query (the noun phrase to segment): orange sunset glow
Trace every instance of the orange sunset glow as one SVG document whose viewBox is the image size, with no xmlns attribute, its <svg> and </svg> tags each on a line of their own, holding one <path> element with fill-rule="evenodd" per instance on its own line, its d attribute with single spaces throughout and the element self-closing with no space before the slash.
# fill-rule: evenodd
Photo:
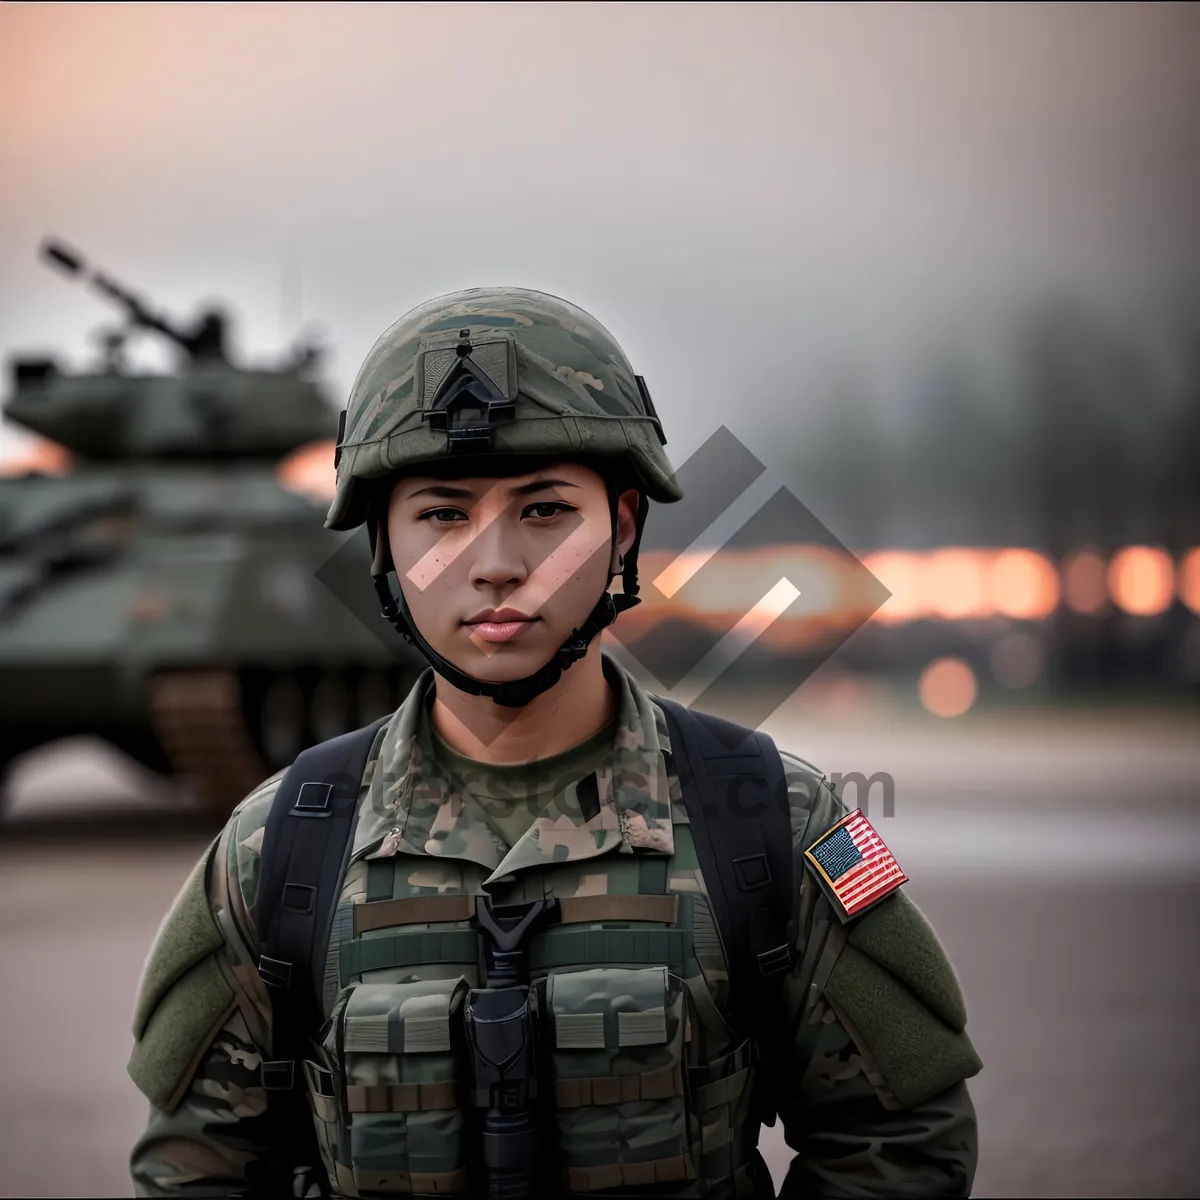
<svg viewBox="0 0 1200 1200">
<path fill-rule="evenodd" d="M 0 458 L 0 476 L 11 477 L 19 476 L 29 473 L 38 473 L 50 475 L 62 475 L 70 469 L 72 458 L 70 452 L 56 442 L 38 438 L 26 450 L 8 458 Z"/>
<path fill-rule="evenodd" d="M 335 493 L 336 473 L 333 465 L 335 442 L 330 440 L 307 444 L 297 449 L 280 461 L 276 469 L 276 475 L 281 485 L 291 490 L 305 495 L 317 501 L 327 503 L 331 502 Z"/>
</svg>

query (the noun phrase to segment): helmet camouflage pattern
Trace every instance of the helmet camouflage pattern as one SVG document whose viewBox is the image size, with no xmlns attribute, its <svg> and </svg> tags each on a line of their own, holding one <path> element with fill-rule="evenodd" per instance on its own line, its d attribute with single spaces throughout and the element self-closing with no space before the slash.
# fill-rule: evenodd
<svg viewBox="0 0 1200 1200">
<path fill-rule="evenodd" d="M 628 465 L 648 497 L 665 503 L 683 498 L 662 445 L 666 443 L 647 391 L 612 335 L 588 313 L 560 298 L 526 288 L 472 288 L 435 298 L 409 311 L 377 340 L 354 381 L 339 435 L 336 494 L 325 526 L 346 531 L 366 520 L 368 482 L 463 453 L 611 458 Z"/>
</svg>

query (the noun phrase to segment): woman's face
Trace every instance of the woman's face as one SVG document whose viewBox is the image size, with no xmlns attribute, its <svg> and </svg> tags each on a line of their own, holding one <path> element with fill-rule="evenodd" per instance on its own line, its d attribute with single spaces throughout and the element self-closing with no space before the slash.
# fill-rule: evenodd
<svg viewBox="0 0 1200 1200">
<path fill-rule="evenodd" d="M 405 475 L 392 489 L 388 511 L 388 536 L 397 577 L 416 627 L 434 649 L 466 674 L 488 682 L 503 682 L 528 676 L 547 663 L 569 634 L 583 623 L 608 584 L 610 565 L 632 545 L 636 531 L 637 491 L 626 491 L 619 497 L 617 543 L 614 549 L 606 486 L 595 470 L 575 462 L 555 462 L 530 473 L 501 477 L 440 478 Z"/>
</svg>

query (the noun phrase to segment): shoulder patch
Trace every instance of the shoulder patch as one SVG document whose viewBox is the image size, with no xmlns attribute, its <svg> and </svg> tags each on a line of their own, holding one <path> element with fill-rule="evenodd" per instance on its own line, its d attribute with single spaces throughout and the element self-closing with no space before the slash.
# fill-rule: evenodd
<svg viewBox="0 0 1200 1200">
<path fill-rule="evenodd" d="M 200 858 L 159 927 L 155 941 L 145 962 L 139 985 L 133 1024 L 134 1038 L 141 1037 L 159 1001 L 186 972 L 223 945 L 223 936 L 209 909 L 206 885 L 206 870 L 214 848 L 214 841 Z"/>
<path fill-rule="evenodd" d="M 136 1085 L 155 1105 L 170 1112 L 178 1103 L 197 1062 L 236 1003 L 234 992 L 215 957 L 225 941 L 210 910 L 205 877 L 216 841 L 199 859 L 160 927 L 140 980 L 133 1027 L 135 1042 L 127 1070 Z"/>
<path fill-rule="evenodd" d="M 953 1030 L 913 994 L 901 981 L 847 943 L 826 985 L 825 995 L 853 1038 L 870 1053 L 888 1087 L 904 1109 L 913 1107 L 978 1072 L 983 1065 L 964 1030 Z"/>
<path fill-rule="evenodd" d="M 193 1076 L 200 1059 L 236 1006 L 235 993 L 225 978 L 215 958 L 208 957 L 195 965 L 174 985 L 156 1007 L 140 1037 L 135 1042 L 127 1068 L 128 1073 L 139 1090 L 159 1108 L 171 1112 L 177 1107 Z"/>
<path fill-rule="evenodd" d="M 865 1055 L 869 1054 L 890 1090 L 902 1107 L 910 1107 L 977 1073 L 983 1066 L 966 1032 L 966 1008 L 961 988 L 944 948 L 918 907 L 901 891 L 851 926 L 841 953 L 823 991 L 841 1023 Z"/>
<path fill-rule="evenodd" d="M 899 888 L 908 879 L 878 834 L 861 810 L 856 809 L 841 819 L 806 849 L 804 856 L 807 867 L 815 877 L 842 923 L 862 915 Z"/>
</svg>

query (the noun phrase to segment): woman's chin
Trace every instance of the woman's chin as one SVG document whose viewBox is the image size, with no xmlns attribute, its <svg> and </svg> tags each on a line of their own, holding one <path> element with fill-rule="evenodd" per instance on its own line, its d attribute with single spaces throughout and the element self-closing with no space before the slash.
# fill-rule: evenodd
<svg viewBox="0 0 1200 1200">
<path fill-rule="evenodd" d="M 488 642 L 478 638 L 468 638 L 466 646 L 456 645 L 451 652 L 439 650 L 453 665 L 471 677 L 487 683 L 503 683 L 525 678 L 538 670 L 551 659 L 553 651 L 549 648 L 517 643 L 525 639 L 495 642 Z"/>
</svg>

